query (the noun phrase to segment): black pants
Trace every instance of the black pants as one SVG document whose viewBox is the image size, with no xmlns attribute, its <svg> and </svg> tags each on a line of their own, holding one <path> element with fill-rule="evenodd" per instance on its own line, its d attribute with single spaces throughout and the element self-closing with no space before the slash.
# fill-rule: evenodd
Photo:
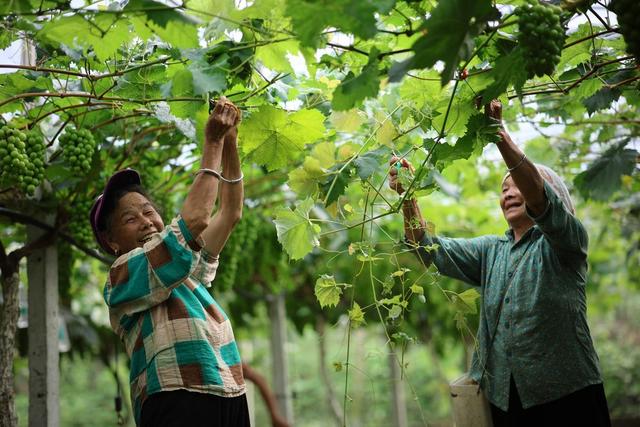
<svg viewBox="0 0 640 427">
<path fill-rule="evenodd" d="M 143 404 L 141 415 L 141 427 L 148 427 L 250 427 L 248 407 L 245 395 L 232 398 L 221 397 L 210 394 L 191 392 L 184 390 L 177 390 L 157 393 L 150 395 Z"/>
<path fill-rule="evenodd" d="M 507 413 L 492 405 L 491 406 L 494 427 L 551 427 L 555 426 L 570 427 L 607 427 L 611 426 L 606 398 L 602 384 L 591 385 L 554 401 L 532 407 L 524 410 L 512 376 L 511 376 L 509 399 L 509 409 Z"/>
</svg>

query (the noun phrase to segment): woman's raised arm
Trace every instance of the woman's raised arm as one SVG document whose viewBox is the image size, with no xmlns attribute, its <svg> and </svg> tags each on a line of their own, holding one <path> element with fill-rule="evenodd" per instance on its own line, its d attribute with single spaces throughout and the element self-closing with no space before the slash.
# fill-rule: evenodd
<svg viewBox="0 0 640 427">
<path fill-rule="evenodd" d="M 195 239 L 207 228 L 216 199 L 218 191 L 218 179 L 215 174 L 207 173 L 198 173 L 190 189 L 180 214 Z M 221 163 L 225 135 L 229 129 L 237 124 L 239 110 L 225 98 L 221 98 L 217 103 L 207 122 L 205 129 L 205 138 L 201 163 L 201 168 L 219 172 Z"/>
</svg>

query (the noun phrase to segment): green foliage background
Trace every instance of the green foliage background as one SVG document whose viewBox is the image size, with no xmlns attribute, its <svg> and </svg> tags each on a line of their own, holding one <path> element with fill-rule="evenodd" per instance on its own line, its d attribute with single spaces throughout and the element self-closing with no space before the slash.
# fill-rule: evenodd
<svg viewBox="0 0 640 427">
<path fill-rule="evenodd" d="M 109 361 L 114 355 L 100 294 L 104 272 L 84 219 L 86 208 L 113 172 L 128 166 L 143 171 L 143 180 L 164 210 L 166 221 L 177 211 L 198 162 L 209 101 L 225 94 L 244 111 L 239 133 L 247 200 L 245 217 L 224 252 L 216 287 L 242 336 L 264 336 L 264 307 L 270 295 L 284 292 L 288 299 L 288 317 L 303 343 L 320 318 L 349 338 L 361 327 L 381 337 L 380 349 L 395 348 L 404 369 L 434 370 L 429 388 L 420 388 L 424 377 L 408 382 L 414 424 L 448 416 L 443 383 L 464 369 L 464 353 L 473 343 L 478 304 L 477 294 L 419 264 L 402 245 L 402 223 L 398 210 L 402 200 L 385 185 L 393 152 L 416 164 L 416 174 L 401 176 L 409 190 L 404 197 L 416 196 L 436 232 L 458 237 L 504 232 L 497 192 L 504 167 L 491 143 L 496 131 L 475 104 L 498 97 L 503 103 L 505 124 L 532 159 L 553 166 L 568 182 L 591 237 L 590 253 L 589 314 L 602 362 L 613 415 L 638 415 L 640 357 L 637 351 L 637 297 L 640 286 L 640 207 L 638 174 L 639 84 L 638 60 L 629 54 L 607 1 L 564 1 L 565 45 L 553 76 L 527 79 L 514 9 L 526 1 L 452 0 L 443 1 L 279 0 L 190 0 L 163 3 L 150 0 L 111 1 L 13 0 L 0 4 L 0 49 L 19 39 L 31 39 L 37 50 L 35 66 L 0 65 L 14 72 L 0 75 L 0 112 L 6 124 L 43 133 L 47 146 L 45 180 L 33 196 L 22 195 L 12 183 L 0 182 L 0 239 L 7 247 L 25 242 L 24 217 L 40 218 L 44 212 L 53 212 L 60 237 L 73 246 L 61 248 L 61 300 L 80 325 L 73 333 L 73 351 Z M 340 369 L 332 374 L 340 391 L 364 371 L 363 385 L 378 384 L 386 370 L 352 349 L 349 339 L 337 339 L 338 347 L 325 370 Z M 57 139 L 67 126 L 89 129 L 98 142 L 88 174 L 71 174 Z M 345 423 L 357 422 L 372 395 L 347 393 Z M 320 400 L 327 390 L 307 378 L 293 378 L 295 385 Z M 268 366 L 267 355 L 252 362 Z M 438 366 L 439 357 L 453 362 Z"/>
</svg>

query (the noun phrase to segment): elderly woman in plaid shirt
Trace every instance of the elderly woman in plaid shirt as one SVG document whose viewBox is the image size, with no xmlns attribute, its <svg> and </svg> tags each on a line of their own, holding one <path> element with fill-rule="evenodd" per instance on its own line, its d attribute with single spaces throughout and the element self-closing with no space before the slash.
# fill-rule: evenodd
<svg viewBox="0 0 640 427">
<path fill-rule="evenodd" d="M 407 199 L 403 207 L 407 243 L 414 247 L 426 266 L 434 262 L 441 274 L 458 279 L 480 288 L 483 303 L 478 334 L 478 346 L 473 358 L 470 376 L 481 385 L 489 401 L 495 426 L 611 426 L 598 360 L 586 321 L 587 232 L 575 215 L 574 208 L 565 184 L 551 169 L 530 162 L 501 127 L 498 148 L 509 170 L 502 182 L 500 205 L 509 228 L 505 236 L 483 236 L 470 239 L 438 237 L 428 234 L 416 200 Z M 411 169 L 410 163 L 394 157 L 391 162 L 399 167 L 391 168 L 389 185 L 400 194 L 405 191 L 398 180 L 398 169 L 404 167 Z M 487 109 L 488 115 L 501 122 L 501 104 L 493 100 Z"/>
<path fill-rule="evenodd" d="M 97 241 L 104 250 L 117 257 L 110 270 L 104 293 L 113 329 L 123 341 L 130 359 L 131 395 L 136 423 L 145 426 L 249 426 L 249 418 L 241 361 L 229 319 L 206 289 L 214 279 L 219 255 L 242 212 L 243 198 L 242 176 L 236 142 L 240 111 L 224 97 L 216 105 L 206 125 L 201 165 L 179 214 L 166 227 L 154 205 L 141 186 L 140 174 L 130 169 L 118 172 L 111 177 L 90 211 L 90 220 Z M 218 212 L 211 216 L 218 195 L 220 199 Z"/>
</svg>

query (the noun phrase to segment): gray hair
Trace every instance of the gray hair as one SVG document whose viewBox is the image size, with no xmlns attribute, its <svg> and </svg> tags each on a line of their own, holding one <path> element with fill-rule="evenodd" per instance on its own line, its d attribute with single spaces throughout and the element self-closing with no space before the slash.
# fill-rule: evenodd
<svg viewBox="0 0 640 427">
<path fill-rule="evenodd" d="M 541 164 L 534 164 L 538 170 L 543 179 L 552 187 L 554 191 L 561 200 L 568 212 L 575 216 L 575 209 L 568 188 L 560 176 L 550 168 Z M 507 173 L 504 177 L 502 183 L 511 174 Z"/>
</svg>

